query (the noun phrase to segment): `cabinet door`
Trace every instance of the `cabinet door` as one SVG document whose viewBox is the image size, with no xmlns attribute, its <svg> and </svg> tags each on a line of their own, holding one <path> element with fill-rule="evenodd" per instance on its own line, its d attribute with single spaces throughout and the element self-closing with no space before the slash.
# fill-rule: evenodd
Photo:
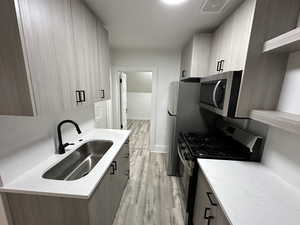
<svg viewBox="0 0 300 225">
<path fill-rule="evenodd" d="M 222 71 L 220 72 L 224 72 L 231 71 L 232 69 L 232 64 L 231 60 L 232 54 L 232 49 L 233 27 L 234 17 L 232 16 L 230 16 L 221 27 L 220 49 L 220 60 L 223 60 L 222 67 Z"/>
<path fill-rule="evenodd" d="M 194 208 L 194 212 L 193 221 L 194 225 L 204 225 L 208 224 L 212 225 L 216 225 L 216 205 L 211 203 L 211 202 L 207 194 L 207 193 L 211 193 L 210 187 L 209 186 L 201 170 L 199 170 L 198 175 L 197 187 L 195 204 Z"/>
<path fill-rule="evenodd" d="M 112 209 L 114 216 L 119 206 L 120 202 L 125 188 L 128 180 L 129 168 L 129 145 L 125 143 L 115 159 L 115 163 L 116 169 L 114 173 L 114 175 L 112 175 L 112 180 L 113 184 L 112 187 L 114 195 L 113 198 L 113 205 Z"/>
<path fill-rule="evenodd" d="M 193 38 L 192 40 L 188 42 L 188 43 L 183 49 L 181 53 L 181 70 L 180 79 L 185 79 L 183 78 L 191 77 L 192 73 L 192 65 L 193 47 Z"/>
<path fill-rule="evenodd" d="M 111 177 L 110 173 L 112 172 L 112 168 L 109 168 L 109 169 L 101 180 L 91 198 L 89 202 L 90 225 L 111 225 L 113 221 L 112 219 L 113 217 L 111 209 L 113 192 L 112 194 L 111 189 Z"/>
<path fill-rule="evenodd" d="M 96 18 L 92 12 L 88 11 L 86 15 L 87 22 L 87 26 L 88 52 L 88 72 L 91 77 L 90 82 L 91 80 L 91 88 L 92 88 L 91 92 L 92 98 L 92 102 L 96 102 L 99 101 L 101 94 L 97 88 L 100 84 L 98 79 L 100 72 L 98 55 L 98 51 L 97 44 L 98 46 L 97 28 L 97 24 L 98 22 Z"/>
<path fill-rule="evenodd" d="M 92 78 L 93 74 L 91 66 L 93 63 L 91 62 L 92 56 L 89 42 L 91 38 L 89 33 L 91 24 L 90 12 L 86 6 L 79 0 L 72 0 L 71 3 L 72 17 L 74 37 L 75 54 L 77 74 L 75 90 L 81 90 L 85 91 L 85 95 L 86 101 L 78 105 L 85 105 L 93 102 L 92 83 Z"/>
<path fill-rule="evenodd" d="M 122 193 L 125 188 L 127 183 L 127 182 L 129 178 L 130 173 L 129 162 L 130 155 L 129 154 L 129 142 L 128 142 L 124 144 L 120 153 L 118 157 L 118 161 L 119 167 L 118 175 L 121 183 L 122 191 Z"/>
<path fill-rule="evenodd" d="M 245 66 L 248 49 L 252 25 L 255 7 L 254 1 L 245 1 L 240 7 L 233 15 L 233 26 L 232 49 L 231 60 L 232 66 L 232 70 L 243 70 Z"/>
<path fill-rule="evenodd" d="M 216 225 L 230 225 L 230 224 L 226 217 L 224 213 L 219 206 L 216 210 L 216 220 L 215 218 Z"/>
<path fill-rule="evenodd" d="M 106 100 L 111 98 L 110 89 L 110 78 L 111 70 L 110 55 L 109 40 L 108 31 L 104 28 L 100 22 L 99 21 L 97 25 L 98 39 L 98 54 L 100 77 L 98 78 L 99 80 L 99 89 L 98 91 L 100 95 L 101 100 Z"/>
<path fill-rule="evenodd" d="M 73 60 L 72 31 L 70 28 L 71 11 L 69 6 L 70 0 L 54 1 L 46 0 L 42 1 L 38 0 L 18 0 L 19 5 L 25 46 L 25 50 L 27 57 L 32 80 L 37 110 L 39 114 L 44 114 L 54 112 L 58 112 L 69 107 L 70 100 L 69 89 L 70 85 L 69 76 L 74 74 L 73 65 Z"/>
<path fill-rule="evenodd" d="M 1 44 L 0 49 L 0 97 L 1 95 L 0 104 L 0 115 L 18 115 L 31 116 L 35 115 L 34 102 L 32 102 L 31 90 L 30 75 L 26 69 L 26 64 L 24 58 L 22 44 L 18 25 L 17 16 L 14 4 L 14 1 L 8 0 L 4 0 L 0 2 L 0 34 L 1 32 L 0 41 Z"/>
</svg>

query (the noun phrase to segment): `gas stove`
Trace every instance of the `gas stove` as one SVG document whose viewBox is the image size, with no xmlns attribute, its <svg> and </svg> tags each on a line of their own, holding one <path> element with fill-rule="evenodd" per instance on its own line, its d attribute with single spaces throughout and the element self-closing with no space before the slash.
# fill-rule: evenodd
<svg viewBox="0 0 300 225">
<path fill-rule="evenodd" d="M 199 133 L 193 133 L 190 132 L 186 133 L 181 133 L 181 136 L 190 153 L 190 156 L 194 158 L 202 158 L 217 159 L 240 160 L 250 160 L 251 153 L 247 147 L 235 140 L 231 137 L 224 134 L 206 135 Z"/>
</svg>

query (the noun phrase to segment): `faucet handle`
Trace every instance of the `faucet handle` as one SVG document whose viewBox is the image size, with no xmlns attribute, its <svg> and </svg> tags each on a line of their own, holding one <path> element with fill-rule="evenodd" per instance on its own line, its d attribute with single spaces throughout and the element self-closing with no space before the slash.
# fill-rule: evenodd
<svg viewBox="0 0 300 225">
<path fill-rule="evenodd" d="M 70 145 L 76 145 L 73 143 L 67 143 L 63 144 L 63 146 L 64 148 Z"/>
</svg>

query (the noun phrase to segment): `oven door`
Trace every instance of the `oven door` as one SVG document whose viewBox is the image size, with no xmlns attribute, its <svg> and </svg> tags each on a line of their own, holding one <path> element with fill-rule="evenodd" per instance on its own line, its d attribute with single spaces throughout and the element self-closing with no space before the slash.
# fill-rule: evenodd
<svg viewBox="0 0 300 225">
<path fill-rule="evenodd" d="M 188 196 L 189 192 L 189 187 L 192 175 L 193 175 L 193 161 L 186 159 L 186 157 L 184 154 L 184 150 L 180 148 L 180 145 L 178 145 L 177 152 L 178 150 L 178 155 L 180 159 L 179 166 L 179 175 L 180 185 L 182 192 L 183 199 L 185 208 L 187 207 Z"/>
</svg>

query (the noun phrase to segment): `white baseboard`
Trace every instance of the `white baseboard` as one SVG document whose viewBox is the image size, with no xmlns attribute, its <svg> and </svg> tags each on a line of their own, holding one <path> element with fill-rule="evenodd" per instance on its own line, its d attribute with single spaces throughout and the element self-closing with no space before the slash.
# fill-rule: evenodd
<svg viewBox="0 0 300 225">
<path fill-rule="evenodd" d="M 151 150 L 151 152 L 160 153 L 168 153 L 168 145 L 155 145 L 150 148 Z"/>
</svg>

